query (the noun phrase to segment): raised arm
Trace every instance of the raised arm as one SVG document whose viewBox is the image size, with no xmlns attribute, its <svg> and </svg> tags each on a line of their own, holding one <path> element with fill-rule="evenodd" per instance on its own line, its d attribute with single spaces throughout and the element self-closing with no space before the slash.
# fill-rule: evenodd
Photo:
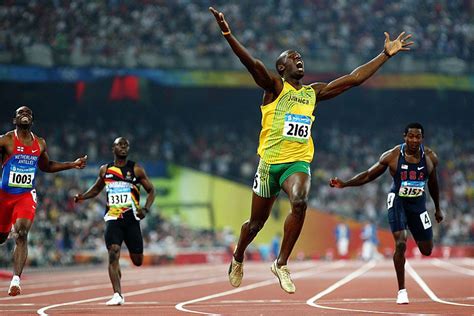
<svg viewBox="0 0 474 316">
<path fill-rule="evenodd" d="M 444 219 L 444 215 L 441 209 L 440 210 L 439 197 L 439 191 L 437 171 L 438 159 L 437 155 L 432 151 L 427 154 L 427 155 L 432 162 L 433 164 L 433 168 L 429 176 L 428 183 L 428 187 L 429 191 L 434 203 L 435 207 L 435 217 L 438 223 L 439 223 Z"/>
<path fill-rule="evenodd" d="M 44 139 L 40 138 L 39 140 L 40 144 L 41 152 L 38 163 L 39 169 L 44 172 L 52 173 L 70 169 L 82 169 L 86 166 L 87 160 L 87 155 L 79 158 L 72 162 L 59 162 L 50 160 L 47 150 L 47 146 Z"/>
<path fill-rule="evenodd" d="M 314 83 L 311 85 L 316 92 L 318 101 L 330 99 L 353 87 L 361 84 L 373 75 L 387 60 L 395 55 L 400 51 L 405 51 L 410 50 L 409 46 L 415 42 L 407 42 L 408 39 L 411 38 L 411 34 L 407 35 L 403 32 L 393 41 L 390 40 L 389 34 L 385 31 L 385 39 L 384 50 L 376 57 L 367 63 L 358 67 L 349 74 L 343 76 L 328 83 Z"/>
<path fill-rule="evenodd" d="M 147 176 L 146 172 L 145 172 L 144 168 L 138 165 L 135 165 L 134 170 L 135 175 L 136 175 L 143 187 L 147 193 L 147 198 L 144 207 L 137 210 L 137 216 L 141 219 L 143 219 L 149 211 L 154 201 L 155 197 L 155 190 L 153 185 Z"/>
<path fill-rule="evenodd" d="M 229 44 L 235 54 L 250 73 L 254 79 L 257 85 L 258 85 L 266 91 L 273 92 L 278 92 L 278 87 L 281 91 L 282 83 L 281 78 L 275 73 L 268 71 L 263 62 L 251 56 L 247 49 L 234 37 L 229 26 L 227 21 L 226 21 L 223 13 L 218 11 L 212 7 L 209 7 L 210 12 L 213 14 L 221 30 L 222 34 Z"/>
<path fill-rule="evenodd" d="M 394 153 L 393 148 L 381 155 L 378 162 L 376 163 L 367 170 L 358 174 L 349 180 L 348 181 L 344 181 L 336 177 L 330 179 L 329 184 L 332 187 L 339 188 L 343 188 L 351 186 L 360 186 L 365 184 L 374 180 L 384 173 L 388 166 L 391 158 Z"/>
<path fill-rule="evenodd" d="M 105 186 L 104 176 L 106 171 L 106 165 L 104 165 L 100 167 L 99 171 L 99 175 L 95 182 L 86 192 L 81 194 L 81 193 L 75 195 L 74 198 L 74 202 L 78 202 L 84 200 L 96 197 L 103 189 Z"/>
</svg>

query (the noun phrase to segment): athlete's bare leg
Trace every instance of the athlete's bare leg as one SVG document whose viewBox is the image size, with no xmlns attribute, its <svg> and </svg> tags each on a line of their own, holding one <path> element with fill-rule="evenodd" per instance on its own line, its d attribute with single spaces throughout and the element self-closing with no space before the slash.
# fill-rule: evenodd
<svg viewBox="0 0 474 316">
<path fill-rule="evenodd" d="M 407 237 L 407 233 L 406 229 L 401 231 L 393 232 L 393 236 L 395 241 L 395 252 L 393 256 L 393 260 L 396 272 L 399 290 L 404 289 L 405 287 L 405 263 L 406 261 L 405 256 Z"/>
<path fill-rule="evenodd" d="M 143 254 L 130 253 L 130 258 L 134 265 L 137 266 L 141 266 L 143 262 L 143 258 L 144 258 Z"/>
<path fill-rule="evenodd" d="M 291 206 L 291 211 L 286 218 L 284 226 L 284 233 L 280 251 L 277 261 L 278 267 L 286 265 L 289 257 L 300 234 L 304 221 L 307 207 L 308 193 L 309 193 L 311 180 L 309 174 L 298 172 L 288 177 L 283 184 L 283 189 L 287 194 L 290 200 Z"/>
<path fill-rule="evenodd" d="M 263 227 L 269 216 L 273 205 L 277 197 L 265 198 L 259 196 L 253 192 L 252 202 L 251 213 L 250 219 L 243 223 L 237 247 L 234 253 L 234 258 L 239 262 L 243 262 L 244 258 L 244 253 L 249 244 L 250 244 L 257 234 Z"/>
<path fill-rule="evenodd" d="M 14 249 L 13 256 L 13 263 L 14 275 L 21 276 L 28 254 L 28 246 L 27 241 L 28 233 L 30 229 L 32 224 L 32 220 L 26 219 L 21 218 L 17 219 L 14 225 L 14 236 L 16 244 Z"/>
<path fill-rule="evenodd" d="M 433 240 L 427 240 L 425 241 L 417 241 L 417 244 L 420 251 L 424 256 L 430 256 L 432 252 L 433 246 Z"/>
<path fill-rule="evenodd" d="M 109 263 L 108 270 L 110 279 L 113 287 L 114 293 L 118 293 L 121 294 L 121 282 L 120 284 L 121 277 L 121 272 L 119 262 L 121 245 L 113 244 L 109 247 L 108 251 L 109 257 Z"/>
</svg>

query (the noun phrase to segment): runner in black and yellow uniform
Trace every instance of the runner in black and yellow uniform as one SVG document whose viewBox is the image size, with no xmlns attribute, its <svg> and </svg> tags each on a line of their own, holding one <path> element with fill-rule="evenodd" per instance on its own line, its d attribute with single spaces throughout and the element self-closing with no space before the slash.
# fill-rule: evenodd
<svg viewBox="0 0 474 316">
<path fill-rule="evenodd" d="M 114 141 L 113 150 L 115 158 L 114 162 L 101 166 L 98 178 L 92 187 L 83 194 L 78 194 L 74 197 L 76 202 L 97 196 L 105 186 L 107 194 L 107 204 L 104 218 L 106 222 L 105 237 L 106 244 L 109 254 L 109 274 L 114 292 L 112 299 L 108 301 L 106 305 L 121 305 L 125 302 L 121 292 L 120 280 L 121 276 L 119 261 L 121 245 L 124 241 L 129 251 L 131 260 L 137 267 L 143 263 L 143 241 L 139 222 L 148 212 L 154 200 L 154 188 L 142 167 L 127 159 L 129 148 L 129 143 L 127 139 L 120 137 Z M 148 193 L 144 208 L 139 206 L 140 183 Z"/>
<path fill-rule="evenodd" d="M 280 190 L 283 189 L 288 195 L 291 205 L 291 211 L 285 222 L 284 233 L 279 256 L 272 265 L 271 270 L 278 278 L 282 289 L 289 293 L 295 293 L 295 288 L 286 265 L 292 250 L 299 236 L 304 220 L 310 186 L 310 163 L 313 158 L 314 148 L 311 136 L 311 127 L 314 121 L 313 115 L 317 102 L 329 99 L 336 96 L 350 88 L 361 84 L 371 76 L 391 57 L 401 51 L 409 50 L 408 46 L 414 43 L 408 41 L 411 35 L 400 34 L 395 40 L 391 41 L 387 32 L 383 51 L 371 61 L 357 68 L 350 74 L 341 77 L 329 83 L 314 83 L 307 86 L 303 85 L 304 65 L 301 55 L 297 51 L 289 50 L 282 53 L 275 62 L 278 74 L 268 71 L 262 62 L 251 56 L 232 34 L 229 26 L 222 13 L 211 7 L 210 11 L 214 16 L 225 38 L 234 52 L 253 77 L 255 81 L 264 91 L 262 110 L 262 127 L 258 152 L 260 160 L 253 187 L 252 209 L 250 219 L 243 224 L 240 236 L 229 270 L 229 280 L 233 287 L 240 286 L 243 275 L 243 262 L 245 250 L 268 219 L 272 206 Z"/>
</svg>

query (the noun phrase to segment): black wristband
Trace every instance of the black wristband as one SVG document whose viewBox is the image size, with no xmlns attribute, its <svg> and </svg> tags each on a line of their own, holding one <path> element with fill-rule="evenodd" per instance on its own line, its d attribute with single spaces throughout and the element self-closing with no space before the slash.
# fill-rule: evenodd
<svg viewBox="0 0 474 316">
<path fill-rule="evenodd" d="M 146 213 L 149 213 L 149 209 L 145 207 L 144 207 L 141 209 L 146 211 Z"/>
<path fill-rule="evenodd" d="M 392 58 L 392 56 L 388 54 L 384 49 L 383 52 L 386 56 L 390 58 L 391 56 Z"/>
</svg>

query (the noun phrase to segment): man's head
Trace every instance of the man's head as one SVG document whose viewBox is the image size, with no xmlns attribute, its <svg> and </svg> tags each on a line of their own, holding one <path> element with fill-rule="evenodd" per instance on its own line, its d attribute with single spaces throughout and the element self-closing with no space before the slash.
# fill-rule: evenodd
<svg viewBox="0 0 474 316">
<path fill-rule="evenodd" d="M 124 137 L 119 137 L 114 140 L 112 149 L 115 156 L 120 159 L 126 159 L 128 155 L 129 149 L 129 141 Z"/>
<path fill-rule="evenodd" d="M 31 109 L 29 107 L 25 106 L 20 106 L 15 112 L 15 114 L 13 120 L 13 124 L 14 124 L 19 128 L 26 129 L 30 129 L 33 123 L 33 113 Z"/>
<path fill-rule="evenodd" d="M 276 61 L 276 69 L 280 76 L 286 79 L 289 78 L 300 80 L 304 75 L 304 64 L 303 60 L 301 56 L 297 51 L 291 50 L 286 51 L 282 52 Z"/>
<path fill-rule="evenodd" d="M 405 128 L 404 135 L 404 139 L 407 146 L 411 151 L 415 151 L 419 148 L 423 141 L 424 135 L 424 130 L 423 126 L 419 123 L 409 123 Z"/>
</svg>

